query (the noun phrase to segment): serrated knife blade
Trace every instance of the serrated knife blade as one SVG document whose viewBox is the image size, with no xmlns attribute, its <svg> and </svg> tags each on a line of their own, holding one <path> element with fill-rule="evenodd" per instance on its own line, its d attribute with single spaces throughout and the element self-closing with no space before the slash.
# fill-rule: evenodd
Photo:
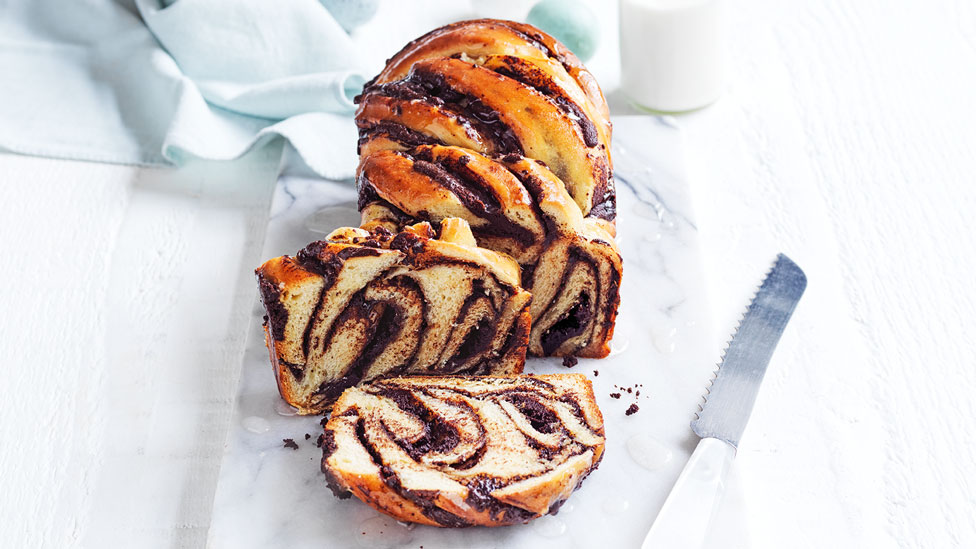
<svg viewBox="0 0 976 549">
<path fill-rule="evenodd" d="M 764 280 L 741 320 L 725 352 L 711 386 L 707 391 L 698 416 L 691 424 L 693 431 L 701 438 L 710 437 L 725 441 L 736 448 L 750 416 L 769 362 L 783 332 L 806 286 L 806 276 L 795 263 L 783 254 L 779 254 L 773 267 Z"/>
<path fill-rule="evenodd" d="M 732 337 L 696 419 L 691 424 L 692 429 L 701 439 L 656 518 L 642 545 L 642 549 L 697 549 L 701 547 L 724 489 L 724 481 L 753 408 L 758 391 L 776 346 L 807 284 L 806 276 L 796 264 L 783 254 L 779 254 L 773 266 L 761 284 Z"/>
</svg>

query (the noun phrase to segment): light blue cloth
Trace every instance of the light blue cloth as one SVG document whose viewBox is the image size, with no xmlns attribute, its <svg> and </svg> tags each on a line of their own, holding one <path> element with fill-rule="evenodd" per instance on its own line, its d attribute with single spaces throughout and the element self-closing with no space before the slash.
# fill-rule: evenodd
<svg viewBox="0 0 976 549">
<path fill-rule="evenodd" d="M 351 39 L 318 0 L 179 0 L 166 7 L 157 0 L 14 0 L 0 3 L 0 148 L 19 153 L 108 162 L 146 164 L 179 164 L 186 158 L 233 159 L 279 135 L 289 139 L 312 169 L 327 178 L 351 177 L 357 162 L 351 96 L 363 85 L 362 62 Z"/>
</svg>

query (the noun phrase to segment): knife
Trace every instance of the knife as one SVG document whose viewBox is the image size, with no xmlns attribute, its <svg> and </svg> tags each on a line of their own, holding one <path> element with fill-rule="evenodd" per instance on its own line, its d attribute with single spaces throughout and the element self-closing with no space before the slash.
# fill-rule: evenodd
<svg viewBox="0 0 976 549">
<path fill-rule="evenodd" d="M 701 547 L 724 490 L 724 482 L 753 407 L 762 380 L 776 346 L 806 286 L 806 276 L 796 264 L 783 254 L 779 254 L 773 267 L 765 278 L 733 335 L 710 388 L 706 390 L 705 401 L 690 427 L 701 440 L 680 475 L 642 544 L 641 549 L 697 549 Z"/>
</svg>

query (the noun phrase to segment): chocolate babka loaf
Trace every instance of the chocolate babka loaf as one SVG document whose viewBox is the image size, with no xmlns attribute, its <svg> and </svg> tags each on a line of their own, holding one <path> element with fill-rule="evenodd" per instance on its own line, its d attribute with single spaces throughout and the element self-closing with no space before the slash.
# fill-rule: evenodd
<svg viewBox="0 0 976 549">
<path fill-rule="evenodd" d="M 395 234 L 378 227 L 373 232 L 357 228 L 340 228 L 321 241 L 312 243 L 294 257 L 284 256 L 269 260 L 256 271 L 267 316 L 265 324 L 266 340 L 282 397 L 303 414 L 324 413 L 347 387 L 379 377 L 400 374 L 513 374 L 522 372 L 531 322 L 529 312 L 530 294 L 519 286 L 519 267 L 510 257 L 477 247 L 466 221 L 454 218 L 441 221 L 438 234 L 429 223 L 414 224 Z"/>
<path fill-rule="evenodd" d="M 599 463 L 604 450 L 603 418 L 596 404 L 590 382 L 580 374 L 547 375 L 414 377 L 388 378 L 346 390 L 335 405 L 324 431 L 322 469 L 334 493 L 341 498 L 352 494 L 379 511 L 401 520 L 442 527 L 497 526 L 521 523 L 556 511 Z"/>
<path fill-rule="evenodd" d="M 384 70 L 363 89 L 356 118 L 360 132 L 359 203 L 365 227 L 381 226 L 391 231 L 422 219 L 435 224 L 450 216 L 468 220 L 479 245 L 512 255 L 523 267 L 522 286 L 533 292 L 531 353 L 539 355 L 606 357 L 617 311 L 622 264 L 614 241 L 616 208 L 609 149 L 611 130 L 607 106 L 598 86 L 576 57 L 554 39 L 529 25 L 489 19 L 449 24 L 414 41 L 389 60 Z"/>
</svg>

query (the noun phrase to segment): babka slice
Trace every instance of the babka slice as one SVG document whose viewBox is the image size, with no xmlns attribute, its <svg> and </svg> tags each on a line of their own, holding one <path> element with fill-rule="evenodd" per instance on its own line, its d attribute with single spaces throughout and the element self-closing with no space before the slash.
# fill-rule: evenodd
<svg viewBox="0 0 976 549">
<path fill-rule="evenodd" d="M 444 527 L 499 526 L 525 522 L 548 513 L 553 514 L 601 461 L 605 442 L 602 416 L 595 402 L 591 383 L 581 374 L 546 375 L 414 377 L 387 378 L 346 390 L 335 404 L 323 436 L 322 469 L 333 492 L 342 499 L 350 493 L 376 509 L 399 520 Z"/>
<path fill-rule="evenodd" d="M 457 146 L 421 145 L 410 150 L 379 150 L 361 160 L 358 181 L 363 227 L 395 230 L 414 219 L 424 218 L 437 223 L 450 216 L 468 219 L 479 245 L 504 252 L 514 257 L 523 267 L 522 285 L 534 294 L 531 312 L 533 320 L 529 351 L 534 355 L 600 357 L 608 355 L 618 305 L 622 266 L 620 254 L 603 220 L 584 216 L 561 181 L 544 165 L 516 154 L 493 158 Z"/>
<path fill-rule="evenodd" d="M 271 259 L 256 271 L 262 299 L 267 312 L 265 325 L 266 339 L 281 396 L 303 414 L 324 413 L 346 388 L 381 376 L 403 374 L 512 374 L 522 372 L 530 326 L 529 308 L 531 295 L 519 286 L 519 267 L 510 257 L 477 247 L 467 222 L 460 219 L 444 219 L 439 225 L 439 235 L 429 223 L 412 224 L 396 235 L 379 227 L 372 232 L 354 228 L 337 229 L 324 240 L 310 244 L 295 257 L 285 256 Z"/>
</svg>

